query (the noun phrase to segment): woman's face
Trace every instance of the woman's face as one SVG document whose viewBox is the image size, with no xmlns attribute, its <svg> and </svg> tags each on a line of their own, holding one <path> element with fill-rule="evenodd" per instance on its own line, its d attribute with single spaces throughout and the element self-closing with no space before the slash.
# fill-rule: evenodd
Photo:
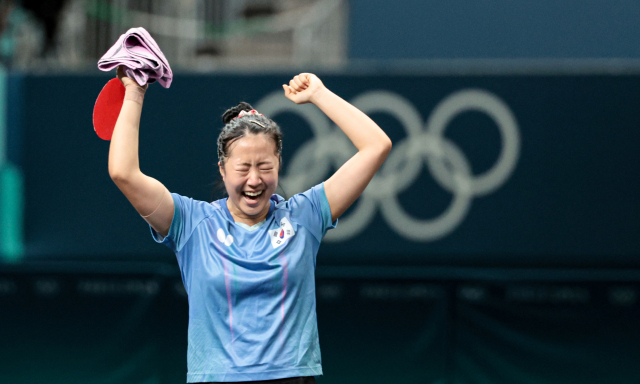
<svg viewBox="0 0 640 384">
<path fill-rule="evenodd" d="M 270 206 L 270 198 L 277 188 L 278 180 L 279 159 L 273 139 L 265 134 L 248 134 L 229 145 L 224 165 L 218 163 L 220 172 L 224 182 L 226 190 L 229 196 L 227 203 L 228 208 L 235 220 L 251 225 L 259 222 L 266 217 Z"/>
</svg>

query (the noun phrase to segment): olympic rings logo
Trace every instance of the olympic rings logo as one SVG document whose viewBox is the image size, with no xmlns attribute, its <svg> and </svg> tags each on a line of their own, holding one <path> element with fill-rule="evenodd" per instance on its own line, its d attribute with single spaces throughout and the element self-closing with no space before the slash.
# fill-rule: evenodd
<svg viewBox="0 0 640 384">
<path fill-rule="evenodd" d="M 503 185 L 512 173 L 518 161 L 520 149 L 520 136 L 517 122 L 511 110 L 499 97 L 486 91 L 477 89 L 466 89 L 449 95 L 437 105 L 424 124 L 420 114 L 410 101 L 397 94 L 385 91 L 369 91 L 355 98 L 351 103 L 366 114 L 385 113 L 398 120 L 404 128 L 408 137 L 396 143 L 383 166 L 357 201 L 352 213 L 340 219 L 340 231 L 329 231 L 326 237 L 327 241 L 345 241 L 362 232 L 371 223 L 378 208 L 391 228 L 404 238 L 420 242 L 432 241 L 448 235 L 464 220 L 473 198 L 491 193 Z M 314 106 L 307 105 L 297 106 L 282 96 L 281 91 L 265 96 L 255 108 L 271 118 L 281 113 L 288 112 L 298 115 L 308 122 L 315 137 L 304 143 L 288 162 L 282 182 L 290 191 L 297 192 L 303 191 L 324 180 L 331 170 L 339 167 L 356 153 L 356 149 L 338 127 L 332 127 L 328 118 Z M 499 130 L 502 146 L 499 156 L 493 167 L 481 174 L 473 174 L 468 160 L 457 145 L 444 136 L 448 124 L 458 115 L 467 111 L 478 111 L 486 114 L 494 121 Z M 413 218 L 402 207 L 396 198 L 400 193 L 408 189 L 420 174 L 424 164 L 440 187 L 453 194 L 452 202 L 439 216 L 424 220 Z"/>
</svg>

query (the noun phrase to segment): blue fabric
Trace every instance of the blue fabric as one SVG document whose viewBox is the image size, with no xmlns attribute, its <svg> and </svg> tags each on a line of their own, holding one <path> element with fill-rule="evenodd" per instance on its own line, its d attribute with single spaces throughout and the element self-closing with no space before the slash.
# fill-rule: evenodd
<svg viewBox="0 0 640 384">
<path fill-rule="evenodd" d="M 272 195 L 266 222 L 257 229 L 250 231 L 236 224 L 228 210 L 225 199 L 209 203 L 172 194 L 175 206 L 174 217 L 167 237 L 163 238 L 152 229 L 153 239 L 170 247 L 176 254 L 182 277 L 189 299 L 188 362 L 187 382 L 267 380 L 298 376 L 314 376 L 322 374 L 316 315 L 315 278 L 316 255 L 322 238 L 328 229 L 336 227 L 337 221 L 333 223 L 323 183 L 286 201 L 279 195 Z"/>
</svg>

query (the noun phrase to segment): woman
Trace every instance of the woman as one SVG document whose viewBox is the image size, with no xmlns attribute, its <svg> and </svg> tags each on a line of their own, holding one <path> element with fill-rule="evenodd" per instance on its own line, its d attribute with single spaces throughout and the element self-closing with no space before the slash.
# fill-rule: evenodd
<svg viewBox="0 0 640 384">
<path fill-rule="evenodd" d="M 274 193 L 278 184 L 278 172 L 281 164 L 282 136 L 279 126 L 243 102 L 223 115 L 224 126 L 218 139 L 219 171 L 229 197 L 209 203 L 202 202 L 171 193 L 158 181 L 141 173 L 138 160 L 138 131 L 145 89 L 126 77 L 119 67 L 118 76 L 126 87 L 125 99 L 112 137 L 109 155 L 109 173 L 115 183 L 150 226 L 155 239 L 171 248 L 176 254 L 189 299 L 188 382 L 232 382 L 315 383 L 314 376 L 322 375 L 315 306 L 315 258 L 322 238 L 328 229 L 335 227 L 338 218 L 358 198 L 381 165 L 391 149 L 391 141 L 373 121 L 360 111 L 327 89 L 315 74 L 302 73 L 283 86 L 285 96 L 296 104 L 313 103 L 338 125 L 358 149 L 357 153 L 324 182 L 286 201 Z"/>
</svg>

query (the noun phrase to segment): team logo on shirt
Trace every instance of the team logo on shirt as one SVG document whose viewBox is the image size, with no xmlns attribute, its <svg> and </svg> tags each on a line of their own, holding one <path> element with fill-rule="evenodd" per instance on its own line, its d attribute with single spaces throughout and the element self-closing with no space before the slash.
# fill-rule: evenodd
<svg viewBox="0 0 640 384">
<path fill-rule="evenodd" d="M 294 231 L 292 226 L 286 217 L 285 217 L 280 220 L 280 228 L 270 230 L 269 233 L 271 241 L 272 247 L 276 248 L 284 244 L 287 239 L 295 235 L 295 231 Z"/>
<path fill-rule="evenodd" d="M 233 242 L 234 238 L 230 235 L 226 235 L 223 229 L 221 228 L 219 228 L 217 232 L 217 237 L 219 241 L 227 246 L 230 246 Z"/>
</svg>

